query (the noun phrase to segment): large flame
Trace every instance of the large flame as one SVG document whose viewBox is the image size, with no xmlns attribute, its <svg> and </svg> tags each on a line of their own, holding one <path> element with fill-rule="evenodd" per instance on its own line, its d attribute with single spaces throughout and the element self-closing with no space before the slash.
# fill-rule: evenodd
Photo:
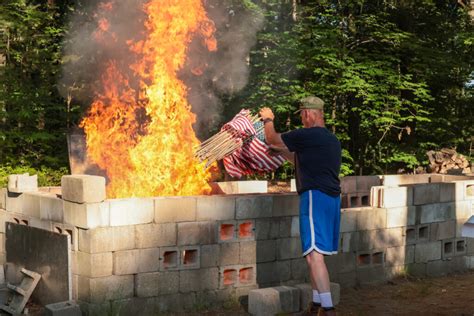
<svg viewBox="0 0 474 316">
<path fill-rule="evenodd" d="M 172 0 L 166 1 L 152 0 L 143 6 L 148 18 L 145 23 L 147 34 L 144 40 L 137 42 L 129 41 L 130 52 L 139 56 L 139 61 L 129 66 L 139 80 L 139 89 L 133 89 L 126 76 L 120 72 L 116 61 L 109 61 L 107 70 L 102 77 L 102 92 L 96 96 L 86 118 L 80 123 L 86 133 L 88 156 L 100 167 L 106 171 L 109 179 L 107 194 L 109 198 L 175 195 L 186 195 L 205 194 L 210 192 L 209 180 L 211 175 L 194 157 L 194 149 L 199 142 L 192 128 L 195 118 L 187 101 L 187 88 L 177 76 L 177 72 L 182 68 L 186 61 L 187 46 L 197 33 L 210 51 L 216 50 L 216 41 L 214 37 L 214 24 L 208 19 L 201 0 Z M 93 36 L 98 40 L 116 40 L 115 34 L 109 34 L 109 23 L 99 16 L 97 29 Z M 101 10 L 113 10 L 112 2 L 100 5 Z"/>
</svg>

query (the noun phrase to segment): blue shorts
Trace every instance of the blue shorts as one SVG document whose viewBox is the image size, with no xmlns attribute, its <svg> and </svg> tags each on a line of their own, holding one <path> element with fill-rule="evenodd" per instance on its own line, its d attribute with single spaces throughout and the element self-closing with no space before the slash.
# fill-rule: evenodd
<svg viewBox="0 0 474 316">
<path fill-rule="evenodd" d="M 300 233 L 304 257 L 314 250 L 325 255 L 337 254 L 339 239 L 340 217 L 340 196 L 332 197 L 318 190 L 310 190 L 303 192 L 300 196 Z"/>
</svg>

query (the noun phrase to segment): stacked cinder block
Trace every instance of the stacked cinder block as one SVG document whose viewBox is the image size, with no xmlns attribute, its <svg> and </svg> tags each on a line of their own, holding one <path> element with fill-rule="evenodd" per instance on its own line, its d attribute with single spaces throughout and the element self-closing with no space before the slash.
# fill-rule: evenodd
<svg viewBox="0 0 474 316">
<path fill-rule="evenodd" d="M 341 207 L 343 208 L 360 207 L 369 206 L 370 202 L 369 200 L 371 187 L 380 185 L 382 181 L 381 176 L 346 176 L 341 179 Z"/>
</svg>

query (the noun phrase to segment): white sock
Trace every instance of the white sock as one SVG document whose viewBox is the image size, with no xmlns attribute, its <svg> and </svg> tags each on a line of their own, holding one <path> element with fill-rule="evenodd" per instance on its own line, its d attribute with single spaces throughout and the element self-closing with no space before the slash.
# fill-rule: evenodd
<svg viewBox="0 0 474 316">
<path fill-rule="evenodd" d="M 331 297 L 331 293 L 329 292 L 324 292 L 326 293 L 321 293 L 319 294 L 321 301 L 321 306 L 324 308 L 333 307 L 332 299 Z"/>
<path fill-rule="evenodd" d="M 319 304 L 321 304 L 321 301 L 318 291 L 313 289 L 312 292 L 313 298 L 313 302 Z"/>
</svg>

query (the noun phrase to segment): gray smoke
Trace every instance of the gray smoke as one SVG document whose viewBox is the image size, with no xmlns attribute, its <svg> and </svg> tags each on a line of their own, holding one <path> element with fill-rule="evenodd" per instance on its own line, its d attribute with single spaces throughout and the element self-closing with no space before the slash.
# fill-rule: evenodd
<svg viewBox="0 0 474 316">
<path fill-rule="evenodd" d="M 202 43 L 202 39 L 196 37 L 190 45 L 186 64 L 179 75 L 189 89 L 188 99 L 197 118 L 195 129 L 200 138 L 208 137 L 210 132 L 222 123 L 222 97 L 235 94 L 247 84 L 249 73 L 248 57 L 251 47 L 255 44 L 257 31 L 262 28 L 264 19 L 262 14 L 223 2 L 216 0 L 206 2 L 206 9 L 209 17 L 215 24 L 218 50 L 210 53 Z M 108 60 L 115 60 L 120 70 L 129 77 L 131 87 L 135 85 L 129 65 L 135 62 L 136 55 L 129 52 L 127 41 L 138 41 L 144 37 L 144 23 L 146 16 L 142 9 L 146 0 L 112 0 L 113 9 L 109 11 L 99 7 L 94 0 L 89 3 L 82 3 L 71 20 L 71 32 L 66 44 L 65 53 L 66 57 L 63 69 L 63 77 L 59 86 L 64 97 L 72 97 L 73 103 L 79 103 L 86 107 L 91 103 L 94 93 L 100 90 L 100 78 Z M 109 21 L 109 30 L 103 34 L 103 39 L 98 41 L 94 36 L 99 22 L 103 17 Z M 201 76 L 192 70 L 197 68 L 203 69 Z"/>
</svg>

